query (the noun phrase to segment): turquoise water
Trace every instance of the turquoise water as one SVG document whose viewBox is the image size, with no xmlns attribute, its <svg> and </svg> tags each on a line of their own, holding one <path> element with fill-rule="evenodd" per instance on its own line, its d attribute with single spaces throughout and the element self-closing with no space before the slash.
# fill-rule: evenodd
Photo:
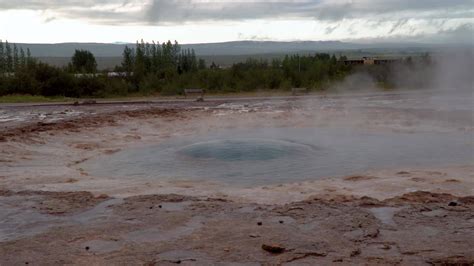
<svg viewBox="0 0 474 266">
<path fill-rule="evenodd" d="M 340 176 L 361 173 L 368 170 L 409 167 L 474 163 L 473 135 L 469 133 L 375 133 L 339 128 L 265 128 L 256 130 L 230 131 L 222 131 L 202 136 L 175 138 L 161 144 L 126 150 L 113 155 L 103 156 L 84 163 L 83 168 L 93 175 L 118 178 L 127 178 L 201 180 L 211 180 L 224 182 L 229 184 L 249 186 L 311 180 L 326 177 Z"/>
<path fill-rule="evenodd" d="M 216 160 L 225 162 L 252 161 L 268 161 L 291 157 L 296 158 L 310 156 L 310 153 L 314 151 L 314 147 L 309 145 L 282 140 L 262 139 L 254 138 L 248 138 L 246 139 L 222 139 L 200 142 L 186 146 L 178 150 L 178 154 L 189 157 L 187 159 L 206 160 Z"/>
</svg>

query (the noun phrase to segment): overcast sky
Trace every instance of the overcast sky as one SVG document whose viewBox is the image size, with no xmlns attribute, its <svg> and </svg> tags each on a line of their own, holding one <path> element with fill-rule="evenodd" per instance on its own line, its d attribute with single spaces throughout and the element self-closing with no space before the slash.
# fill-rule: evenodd
<svg viewBox="0 0 474 266">
<path fill-rule="evenodd" d="M 269 40 L 284 41 L 307 40 L 380 41 L 390 42 L 395 41 L 450 43 L 473 43 L 474 13 L 474 0 L 266 0 L 242 0 L 238 1 L 224 0 L 147 0 L 143 1 L 131 0 L 0 0 L 0 39 L 7 39 L 11 42 L 29 42 L 44 43 L 67 42 L 133 42 L 138 39 L 163 41 L 170 39 L 185 43 L 217 42 L 239 40 Z"/>
</svg>

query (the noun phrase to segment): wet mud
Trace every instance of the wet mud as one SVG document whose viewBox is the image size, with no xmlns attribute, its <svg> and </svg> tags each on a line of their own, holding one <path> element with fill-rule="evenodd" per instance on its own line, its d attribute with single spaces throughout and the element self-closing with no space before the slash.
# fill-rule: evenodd
<svg viewBox="0 0 474 266">
<path fill-rule="evenodd" d="M 37 265 L 78 264 L 125 265 L 165 265 L 169 264 L 200 265 L 241 263 L 248 264 L 312 264 L 425 265 L 470 265 L 474 264 L 472 229 L 474 225 L 474 198 L 427 192 L 414 192 L 381 201 L 373 198 L 338 195 L 312 198 L 283 205 L 245 204 L 217 198 L 206 198 L 177 195 L 146 195 L 129 197 L 118 201 L 100 197 L 101 202 L 92 207 L 87 193 L 76 193 L 85 197 L 83 201 L 69 199 L 76 203 L 76 208 L 66 213 L 50 213 L 37 208 L 38 200 L 29 196 L 40 194 L 50 207 L 61 206 L 56 200 L 61 193 L 24 192 L 18 193 L 3 193 L 2 199 L 16 197 L 18 213 L 34 210 L 38 214 L 55 219 L 54 227 L 45 230 L 33 229 L 41 225 L 33 224 L 28 228 L 29 234 L 18 232 L 5 241 L 0 242 L 0 256 L 2 265 L 32 264 Z M 78 217 L 86 219 L 81 222 Z"/>
</svg>

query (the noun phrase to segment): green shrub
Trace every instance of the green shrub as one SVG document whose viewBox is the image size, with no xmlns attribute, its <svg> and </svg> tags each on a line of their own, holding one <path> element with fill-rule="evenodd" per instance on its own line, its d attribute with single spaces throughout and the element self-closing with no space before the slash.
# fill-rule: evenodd
<svg viewBox="0 0 474 266">
<path fill-rule="evenodd" d="M 149 95 L 158 92 L 160 92 L 161 88 L 161 82 L 158 76 L 154 74 L 149 74 L 140 82 L 139 87 L 139 92 L 144 95 Z"/>
<path fill-rule="evenodd" d="M 105 88 L 97 93 L 98 98 L 99 97 L 103 97 L 122 96 L 126 96 L 129 92 L 133 90 L 133 85 L 125 80 L 124 79 L 116 78 L 111 78 L 106 80 L 105 84 Z"/>
</svg>

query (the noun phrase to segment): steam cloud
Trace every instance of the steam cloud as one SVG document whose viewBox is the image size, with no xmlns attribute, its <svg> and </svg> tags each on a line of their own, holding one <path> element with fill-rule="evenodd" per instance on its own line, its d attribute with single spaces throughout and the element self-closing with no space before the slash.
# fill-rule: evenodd
<svg viewBox="0 0 474 266">
<path fill-rule="evenodd" d="M 432 53 L 429 58 L 430 63 L 426 64 L 420 62 L 420 59 L 415 57 L 411 65 L 401 63 L 392 65 L 388 67 L 388 82 L 398 89 L 420 89 L 431 90 L 434 92 L 450 93 L 465 92 L 471 93 L 471 98 L 474 97 L 474 78 L 472 74 L 474 70 L 474 48 L 452 48 L 445 50 L 439 50 Z M 338 92 L 371 91 L 380 90 L 374 75 L 363 70 L 359 70 L 344 79 L 343 81 L 330 88 Z"/>
</svg>

